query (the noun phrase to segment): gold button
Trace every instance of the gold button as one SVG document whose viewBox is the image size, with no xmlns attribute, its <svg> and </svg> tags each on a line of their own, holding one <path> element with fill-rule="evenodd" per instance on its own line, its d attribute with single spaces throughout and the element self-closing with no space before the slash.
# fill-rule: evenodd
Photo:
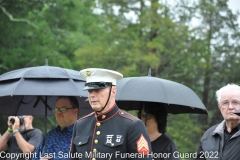
<svg viewBox="0 0 240 160">
<path fill-rule="evenodd" d="M 111 146 L 114 146 L 114 143 L 111 143 Z"/>
<path fill-rule="evenodd" d="M 93 152 L 96 153 L 97 151 L 97 149 L 93 149 Z"/>
<path fill-rule="evenodd" d="M 96 125 L 97 126 L 99 127 L 101 124 L 100 122 L 97 122 Z"/>
<path fill-rule="evenodd" d="M 105 119 L 106 117 L 106 115 L 102 115 L 102 119 Z"/>
<path fill-rule="evenodd" d="M 82 142 L 79 142 L 79 146 L 81 143 Z"/>
<path fill-rule="evenodd" d="M 92 160 L 96 160 L 96 158 L 92 158 Z"/>
<path fill-rule="evenodd" d="M 94 141 L 95 144 L 98 144 L 98 140 L 96 138 Z"/>
<path fill-rule="evenodd" d="M 97 131 L 96 134 L 99 135 L 100 135 L 100 131 Z"/>
</svg>

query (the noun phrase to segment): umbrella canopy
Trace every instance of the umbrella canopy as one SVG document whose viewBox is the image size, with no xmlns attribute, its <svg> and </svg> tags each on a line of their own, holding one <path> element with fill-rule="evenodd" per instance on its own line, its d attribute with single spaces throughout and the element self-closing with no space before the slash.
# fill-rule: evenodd
<svg viewBox="0 0 240 160">
<path fill-rule="evenodd" d="M 74 70 L 51 66 L 46 65 L 44 66 L 32 67 L 20 69 L 8 72 L 0 76 L 0 114 L 7 115 L 55 115 L 51 108 L 54 108 L 58 96 L 74 96 L 78 99 L 79 105 L 79 115 L 84 115 L 89 113 L 93 111 L 89 104 L 85 100 L 88 94 L 87 92 L 82 90 L 84 88 L 85 80 L 80 77 L 79 72 Z"/>
<path fill-rule="evenodd" d="M 207 111 L 204 105 L 200 99 L 196 94 L 196 93 L 186 86 L 172 81 L 154 77 L 148 76 L 144 76 L 142 77 L 132 77 L 124 78 L 117 82 L 117 89 L 116 102 L 118 106 L 122 109 L 129 110 L 138 110 L 142 106 L 144 102 L 157 102 L 161 103 L 165 107 L 168 112 L 173 114 L 186 113 L 190 113 L 207 114 Z"/>
</svg>

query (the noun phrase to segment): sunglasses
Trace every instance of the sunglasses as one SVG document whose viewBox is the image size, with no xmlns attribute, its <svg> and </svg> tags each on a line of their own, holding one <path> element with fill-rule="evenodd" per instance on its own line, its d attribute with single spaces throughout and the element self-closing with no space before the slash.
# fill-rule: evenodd
<svg viewBox="0 0 240 160">
<path fill-rule="evenodd" d="M 55 113 L 59 111 L 63 113 L 70 109 L 75 109 L 73 108 L 63 108 L 65 107 L 61 108 L 57 108 L 57 107 L 53 109 L 53 113 L 54 111 Z"/>
<path fill-rule="evenodd" d="M 139 113 L 138 116 L 138 118 L 148 120 L 152 118 L 154 116 L 151 114 L 143 114 Z"/>
</svg>

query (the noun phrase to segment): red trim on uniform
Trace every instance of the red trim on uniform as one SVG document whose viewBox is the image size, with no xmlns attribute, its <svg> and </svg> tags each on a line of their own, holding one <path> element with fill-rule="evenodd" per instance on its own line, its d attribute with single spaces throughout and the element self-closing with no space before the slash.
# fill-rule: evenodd
<svg viewBox="0 0 240 160">
<path fill-rule="evenodd" d="M 114 104 L 108 111 L 98 114 L 96 114 L 97 117 L 103 115 L 107 114 L 108 113 L 114 109 L 116 105 L 116 103 L 114 103 Z"/>
<path fill-rule="evenodd" d="M 149 148 L 148 143 L 144 136 L 143 135 L 142 133 L 136 143 L 138 152 L 139 153 L 146 155 L 149 153 Z"/>
<path fill-rule="evenodd" d="M 118 111 L 108 118 L 100 121 L 100 120 L 97 122 L 104 122 L 112 118 L 118 113 L 119 113 L 120 110 L 118 110 Z"/>
<path fill-rule="evenodd" d="M 90 148 L 90 152 L 94 151 L 93 150 L 93 144 L 96 132 L 96 125 L 97 121 L 94 126 L 94 129 L 92 137 L 92 142 Z"/>
<path fill-rule="evenodd" d="M 129 113 L 128 112 L 124 112 L 124 111 L 120 110 L 119 114 L 121 117 L 131 120 L 131 121 L 135 122 L 135 120 L 129 117 L 127 117 L 127 115 L 126 114 L 132 115 Z M 124 114 L 121 114 L 122 111 Z M 133 114 L 132 116 L 134 116 Z M 125 114 L 125 115 L 124 115 Z"/>
<path fill-rule="evenodd" d="M 113 107 L 112 107 L 107 111 L 103 113 L 99 114 L 96 113 L 95 115 L 96 121 L 101 122 L 107 121 L 108 120 L 115 116 L 119 111 L 119 109 L 116 104 L 116 102 Z M 105 118 L 102 118 L 102 116 L 105 116 Z"/>
<path fill-rule="evenodd" d="M 94 115 L 96 113 L 94 112 L 93 112 L 89 114 L 83 117 L 82 117 L 79 119 L 77 121 L 87 118 Z"/>
</svg>

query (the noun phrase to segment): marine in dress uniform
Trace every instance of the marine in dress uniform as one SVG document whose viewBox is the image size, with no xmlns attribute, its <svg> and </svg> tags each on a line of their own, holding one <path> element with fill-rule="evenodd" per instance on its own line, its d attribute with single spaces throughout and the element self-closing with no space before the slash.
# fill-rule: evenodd
<svg viewBox="0 0 240 160">
<path fill-rule="evenodd" d="M 73 133 L 71 148 L 71 159 L 89 159 L 93 160 L 106 159 L 138 159 L 151 160 L 151 146 L 149 137 L 143 122 L 134 116 L 129 114 L 126 112 L 119 109 L 115 102 L 116 88 L 116 81 L 124 77 L 119 73 L 111 70 L 96 68 L 88 68 L 80 71 L 80 75 L 86 79 L 86 82 L 84 90 L 88 90 L 89 94 L 88 98 L 90 105 L 96 111 L 80 119 L 75 123 Z"/>
</svg>

